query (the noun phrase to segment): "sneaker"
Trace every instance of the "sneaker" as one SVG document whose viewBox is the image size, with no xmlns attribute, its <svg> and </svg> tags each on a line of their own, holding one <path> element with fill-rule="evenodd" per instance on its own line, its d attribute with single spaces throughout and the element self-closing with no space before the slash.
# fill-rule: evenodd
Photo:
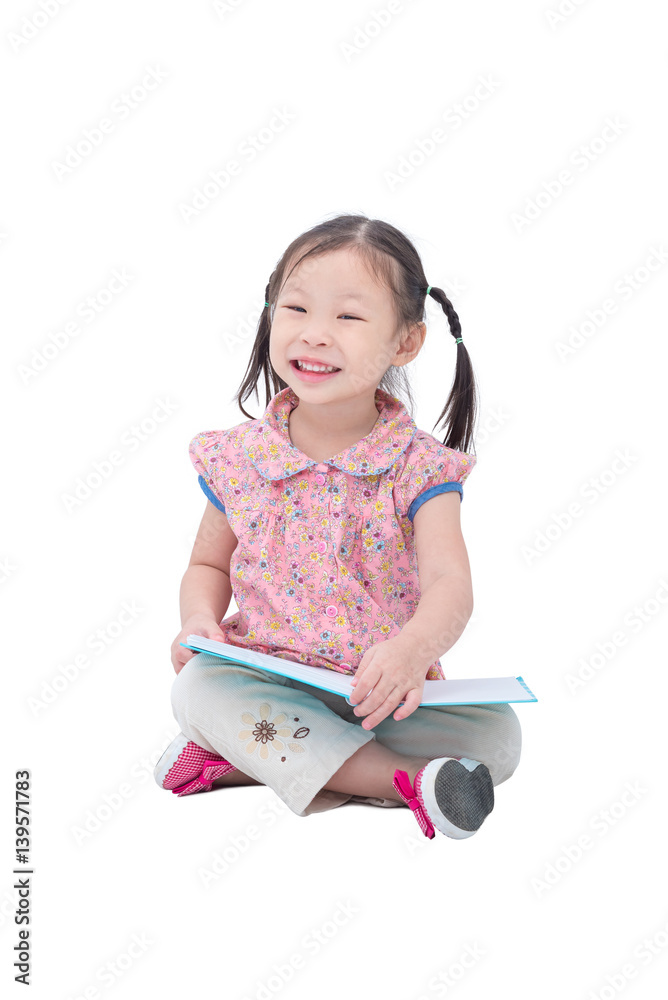
<svg viewBox="0 0 668 1000">
<path fill-rule="evenodd" d="M 435 828 L 448 837 L 455 839 L 464 839 L 473 835 L 480 827 L 494 805 L 493 783 L 488 768 L 481 762 L 466 758 L 442 757 L 431 761 L 416 774 L 413 788 L 407 773 L 397 769 L 394 774 L 393 786 L 413 812 L 425 836 L 431 839 L 435 837 Z"/>
<path fill-rule="evenodd" d="M 179 733 L 162 755 L 154 770 L 154 777 L 159 786 L 180 796 L 197 792 L 211 790 L 213 780 L 235 770 L 236 767 L 217 754 L 206 750 L 189 740 L 183 733 Z"/>
</svg>

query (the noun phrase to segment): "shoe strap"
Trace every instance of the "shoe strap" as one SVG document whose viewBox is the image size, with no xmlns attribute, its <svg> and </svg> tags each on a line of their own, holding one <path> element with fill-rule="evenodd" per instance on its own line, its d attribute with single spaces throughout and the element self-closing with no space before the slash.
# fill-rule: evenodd
<svg viewBox="0 0 668 1000">
<path fill-rule="evenodd" d="M 396 770 L 393 779 L 393 786 L 402 798 L 413 812 L 424 834 L 431 839 L 435 837 L 435 829 L 428 816 L 426 810 L 418 798 L 415 790 L 411 784 L 408 774 L 404 771 Z M 417 775 L 415 784 L 418 785 Z"/>
<path fill-rule="evenodd" d="M 206 781 L 210 781 L 223 776 L 236 770 L 236 767 L 229 762 L 223 760 L 222 762 L 207 760 L 202 764 L 201 778 Z"/>
</svg>

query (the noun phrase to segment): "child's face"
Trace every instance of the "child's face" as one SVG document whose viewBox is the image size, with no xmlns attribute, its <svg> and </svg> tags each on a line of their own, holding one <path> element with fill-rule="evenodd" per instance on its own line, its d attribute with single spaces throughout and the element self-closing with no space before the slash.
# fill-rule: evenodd
<svg viewBox="0 0 668 1000">
<path fill-rule="evenodd" d="M 426 330 L 425 323 L 417 324 L 412 333 L 404 336 L 402 345 L 395 331 L 397 319 L 390 290 L 377 282 L 354 252 L 344 249 L 316 258 L 308 258 L 295 268 L 282 289 L 276 302 L 270 336 L 269 355 L 274 369 L 283 381 L 293 389 L 300 399 L 321 403 L 339 401 L 373 392 L 390 365 L 403 365 L 414 358 L 421 347 Z M 297 358 L 340 368 L 336 373 L 324 375 L 302 374 L 294 367 Z"/>
</svg>

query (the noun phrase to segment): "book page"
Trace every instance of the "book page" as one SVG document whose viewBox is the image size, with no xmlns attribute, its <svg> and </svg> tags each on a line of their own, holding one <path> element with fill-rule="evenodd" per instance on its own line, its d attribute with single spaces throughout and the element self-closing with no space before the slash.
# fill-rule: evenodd
<svg viewBox="0 0 668 1000">
<path fill-rule="evenodd" d="M 352 676 L 343 674 L 325 667 L 317 667 L 301 664 L 291 660 L 255 651 L 192 634 L 183 645 L 220 656 L 226 659 L 254 666 L 339 695 L 348 699 L 354 690 L 351 682 Z M 429 705 L 488 704 L 538 701 L 522 677 L 502 677 L 466 679 L 425 680 L 421 706 Z"/>
</svg>

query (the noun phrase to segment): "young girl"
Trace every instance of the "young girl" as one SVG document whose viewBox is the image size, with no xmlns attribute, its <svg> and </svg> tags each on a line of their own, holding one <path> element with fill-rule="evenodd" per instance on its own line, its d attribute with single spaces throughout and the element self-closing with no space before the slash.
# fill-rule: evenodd
<svg viewBox="0 0 668 1000">
<path fill-rule="evenodd" d="M 174 714 L 182 730 L 155 767 L 156 782 L 180 796 L 225 785 L 262 784 L 271 787 L 296 815 L 305 816 L 353 801 L 386 806 L 409 806 L 425 835 L 461 839 L 474 835 L 494 806 L 494 786 L 511 777 L 519 761 L 522 730 L 510 704 L 419 707 L 425 680 L 444 678 L 439 660 L 462 634 L 473 607 L 469 562 L 460 527 L 462 486 L 478 459 L 468 453 L 477 403 L 474 376 L 455 309 L 441 288 L 429 286 L 415 246 L 390 223 L 345 214 L 312 228 L 290 244 L 271 276 L 247 374 L 235 398 L 248 420 L 226 430 L 203 431 L 191 439 L 190 456 L 208 501 L 180 590 L 181 629 L 172 646 Z M 427 293 L 441 305 L 455 341 L 456 367 L 452 389 L 439 421 L 448 420 L 444 444 L 417 426 L 395 392 L 400 369 L 416 357 L 425 339 L 424 306 Z M 181 647 L 189 633 L 354 676 L 351 700 L 261 669 Z M 262 417 L 254 420 L 242 406 L 263 375 L 267 405 Z M 239 610 L 223 620 L 233 594 Z"/>
</svg>

